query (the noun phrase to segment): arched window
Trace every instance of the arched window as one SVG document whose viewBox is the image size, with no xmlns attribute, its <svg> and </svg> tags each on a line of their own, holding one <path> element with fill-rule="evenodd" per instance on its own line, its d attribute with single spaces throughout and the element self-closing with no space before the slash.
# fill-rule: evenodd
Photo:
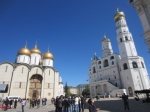
<svg viewBox="0 0 150 112">
<path fill-rule="evenodd" d="M 98 64 L 101 64 L 101 61 L 99 61 Z"/>
<path fill-rule="evenodd" d="M 120 42 L 122 42 L 122 38 L 120 38 Z"/>
<path fill-rule="evenodd" d="M 126 63 L 124 63 L 123 66 L 124 70 L 128 69 L 128 67 Z"/>
<path fill-rule="evenodd" d="M 112 56 L 111 55 L 110 60 L 114 59 L 114 56 Z"/>
<path fill-rule="evenodd" d="M 144 65 L 144 64 L 145 63 L 141 62 L 142 67 L 145 68 Z"/>
<path fill-rule="evenodd" d="M 104 67 L 105 67 L 109 66 L 107 58 L 105 61 L 104 59 Z"/>
<path fill-rule="evenodd" d="M 125 40 L 128 41 L 128 37 L 126 36 L 125 35 Z"/>
<path fill-rule="evenodd" d="M 93 67 L 93 73 L 96 73 L 95 67 Z"/>
<path fill-rule="evenodd" d="M 138 68 L 138 67 L 136 62 L 132 62 L 133 68 Z"/>
<path fill-rule="evenodd" d="M 112 61 L 112 65 L 114 65 L 114 61 Z"/>
</svg>

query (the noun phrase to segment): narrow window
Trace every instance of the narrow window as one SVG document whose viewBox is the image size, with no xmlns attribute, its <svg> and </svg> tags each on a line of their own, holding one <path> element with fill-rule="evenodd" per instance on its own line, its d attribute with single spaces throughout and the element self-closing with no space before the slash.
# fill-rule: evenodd
<svg viewBox="0 0 150 112">
<path fill-rule="evenodd" d="M 50 69 L 49 71 L 49 76 L 50 74 Z"/>
<path fill-rule="evenodd" d="M 99 69 L 101 69 L 101 66 L 99 66 Z"/>
<path fill-rule="evenodd" d="M 116 79 L 116 76 L 113 77 Z"/>
<path fill-rule="evenodd" d="M 114 61 L 112 61 L 112 65 L 114 65 Z"/>
<path fill-rule="evenodd" d="M 36 69 L 36 74 L 38 74 L 38 69 Z"/>
<path fill-rule="evenodd" d="M 110 82 L 110 77 L 109 80 Z"/>
<path fill-rule="evenodd" d="M 116 88 L 118 86 L 116 82 L 115 84 Z"/>
<path fill-rule="evenodd" d="M 109 66 L 108 61 L 109 60 L 105 60 L 104 63 L 104 67 L 105 67 Z"/>
<path fill-rule="evenodd" d="M 93 67 L 93 73 L 96 73 L 95 67 Z"/>
<path fill-rule="evenodd" d="M 19 84 L 19 88 L 21 88 L 21 83 L 22 85 L 21 81 Z"/>
<path fill-rule="evenodd" d="M 101 64 L 101 61 L 99 61 L 98 64 Z"/>
<path fill-rule="evenodd" d="M 48 88 L 50 88 L 50 83 L 48 83 Z"/>
<path fill-rule="evenodd" d="M 142 67 L 145 68 L 144 65 L 144 64 L 145 63 L 141 62 Z"/>
<path fill-rule="evenodd" d="M 122 38 L 120 38 L 120 42 L 122 42 Z"/>
<path fill-rule="evenodd" d="M 8 66 L 6 66 L 5 72 L 7 72 Z"/>
<path fill-rule="evenodd" d="M 128 37 L 126 36 L 125 35 L 125 40 L 128 41 Z"/>
<path fill-rule="evenodd" d="M 128 69 L 128 67 L 126 63 L 124 63 L 123 66 L 124 70 Z"/>
<path fill-rule="evenodd" d="M 22 72 L 23 74 L 24 67 L 22 67 Z"/>
<path fill-rule="evenodd" d="M 23 62 L 25 62 L 25 57 L 24 55 Z"/>
</svg>

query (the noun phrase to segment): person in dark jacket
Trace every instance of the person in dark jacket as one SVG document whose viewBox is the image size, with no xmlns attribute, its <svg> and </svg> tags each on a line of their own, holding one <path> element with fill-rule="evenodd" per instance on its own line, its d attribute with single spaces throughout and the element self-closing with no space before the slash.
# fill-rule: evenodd
<svg viewBox="0 0 150 112">
<path fill-rule="evenodd" d="M 9 102 L 8 98 L 6 96 L 6 100 L 4 102 L 5 106 L 5 110 L 6 112 Z"/>
<path fill-rule="evenodd" d="M 17 100 L 15 98 L 14 104 L 14 108 L 18 107 L 17 106 Z"/>
<path fill-rule="evenodd" d="M 81 106 L 82 112 L 84 112 L 84 110 L 86 103 L 86 97 L 82 96 L 81 96 Z"/>
<path fill-rule="evenodd" d="M 10 104 L 10 108 L 12 108 L 13 100 L 14 99 L 10 99 L 9 104 Z"/>
<path fill-rule="evenodd" d="M 58 108 L 58 112 L 62 112 L 63 102 L 63 96 L 61 95 L 57 101 L 57 104 L 56 104 Z"/>
<path fill-rule="evenodd" d="M 100 109 L 98 107 L 97 109 L 94 105 L 94 100 L 95 99 L 91 98 L 88 100 L 89 106 L 89 112 L 96 112 Z"/>
<path fill-rule="evenodd" d="M 123 93 L 122 97 L 124 104 L 124 109 L 127 110 L 125 109 L 130 110 L 129 107 L 128 99 L 128 95 L 125 95 L 125 93 Z"/>
</svg>

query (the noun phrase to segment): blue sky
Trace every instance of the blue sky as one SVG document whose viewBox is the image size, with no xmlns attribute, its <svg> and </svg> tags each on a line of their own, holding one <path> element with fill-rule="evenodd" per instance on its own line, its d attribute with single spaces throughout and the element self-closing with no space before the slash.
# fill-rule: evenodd
<svg viewBox="0 0 150 112">
<path fill-rule="evenodd" d="M 42 53 L 45 53 L 50 47 L 50 51 L 54 56 L 54 68 L 59 71 L 64 83 L 66 83 L 70 86 L 76 86 L 79 84 L 87 83 L 88 75 L 88 70 L 90 66 L 90 61 L 96 51 L 98 58 L 102 56 L 101 40 L 105 31 L 107 37 L 111 39 L 114 52 L 119 53 L 117 44 L 116 37 L 115 25 L 113 17 L 116 12 L 116 7 L 119 7 L 120 11 L 124 11 L 129 29 L 133 36 L 135 44 L 137 51 L 140 56 L 144 57 L 147 68 L 150 74 L 150 60 L 147 47 L 144 39 L 141 35 L 143 31 L 140 21 L 135 9 L 128 4 L 128 0 L 0 0 L 0 62 L 11 61 L 9 62 L 14 62 L 19 49 L 23 48 L 27 40 L 29 50 L 32 49 L 37 41 L 39 50 L 40 49 Z"/>
</svg>

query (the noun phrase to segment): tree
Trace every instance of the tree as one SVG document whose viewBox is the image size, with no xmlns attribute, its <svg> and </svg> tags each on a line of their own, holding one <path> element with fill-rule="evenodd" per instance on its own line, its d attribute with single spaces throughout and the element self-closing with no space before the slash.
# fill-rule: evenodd
<svg viewBox="0 0 150 112">
<path fill-rule="evenodd" d="M 86 85 L 84 90 L 82 91 L 82 95 L 85 96 L 89 96 L 90 94 L 90 92 L 89 85 Z"/>
<path fill-rule="evenodd" d="M 70 90 L 68 87 L 67 82 L 66 83 L 64 88 L 65 94 L 65 96 L 70 96 L 71 95 Z"/>
</svg>

